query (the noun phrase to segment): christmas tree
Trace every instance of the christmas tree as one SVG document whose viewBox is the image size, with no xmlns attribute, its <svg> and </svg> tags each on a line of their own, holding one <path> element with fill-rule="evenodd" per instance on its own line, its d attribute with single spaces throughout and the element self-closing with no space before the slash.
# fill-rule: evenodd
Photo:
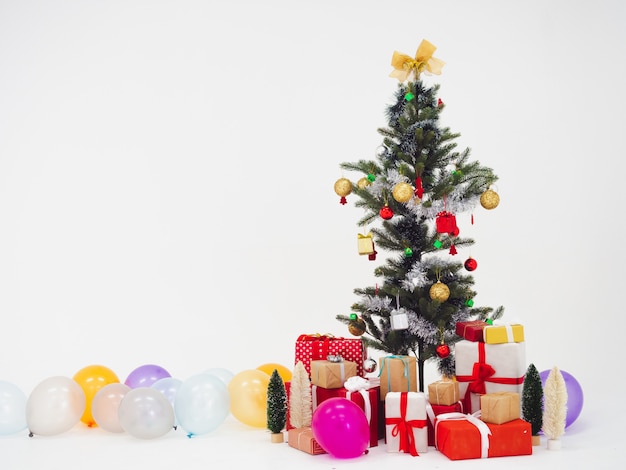
<svg viewBox="0 0 626 470">
<path fill-rule="evenodd" d="M 283 438 L 282 432 L 286 424 L 287 410 L 287 402 L 286 391 L 283 380 L 276 369 L 274 369 L 269 380 L 267 392 L 267 427 L 273 435 L 272 442 L 282 442 Z"/>
<path fill-rule="evenodd" d="M 531 424 L 531 433 L 533 437 L 533 445 L 538 445 L 538 435 L 542 428 L 543 422 L 543 387 L 539 373 L 534 364 L 530 363 L 524 377 L 522 397 L 522 418 Z"/>
<path fill-rule="evenodd" d="M 445 107 L 438 95 L 439 85 L 428 86 L 420 77 L 421 73 L 440 75 L 444 62 L 432 56 L 436 48 L 424 39 L 413 57 L 395 52 L 392 59 L 393 70 L 390 76 L 399 80 L 393 101 L 386 109 L 387 127 L 377 129 L 384 139 L 376 153 L 376 159 L 340 163 L 341 169 L 358 173 L 361 177 L 355 185 L 348 178 L 340 178 L 335 184 L 335 192 L 341 197 L 340 202 L 345 205 L 350 194 L 356 197 L 355 207 L 366 210 L 358 225 L 365 228 L 363 234 L 358 234 L 359 253 L 374 261 L 381 247 L 389 255 L 384 264 L 375 268 L 374 275 L 382 280 L 373 286 L 353 290 L 360 300 L 352 305 L 352 310 L 359 313 L 336 315 L 338 320 L 348 325 L 351 331 L 364 323 L 366 330 L 362 338 L 366 346 L 395 355 L 415 355 L 418 363 L 420 391 L 423 391 L 425 362 L 435 359 L 439 371 L 446 376 L 454 375 L 454 356 L 449 346 L 460 338 L 455 334 L 456 321 L 496 319 L 502 315 L 504 308 L 474 307 L 474 280 L 470 272 L 478 267 L 475 258 L 458 261 L 457 252 L 474 244 L 473 239 L 463 236 L 457 222 L 457 215 L 467 212 L 466 225 L 471 225 L 474 219 L 473 210 L 480 204 L 485 209 L 493 209 L 499 204 L 499 195 L 491 188 L 497 177 L 491 169 L 470 160 L 470 149 L 458 150 L 455 141 L 460 135 L 441 125 L 439 119 Z"/>
</svg>

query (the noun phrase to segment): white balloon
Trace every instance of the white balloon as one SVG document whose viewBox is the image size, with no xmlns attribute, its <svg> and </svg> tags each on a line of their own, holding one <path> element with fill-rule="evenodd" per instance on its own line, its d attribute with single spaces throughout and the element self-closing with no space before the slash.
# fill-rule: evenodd
<svg viewBox="0 0 626 470">
<path fill-rule="evenodd" d="M 165 396 L 158 390 L 148 387 L 138 387 L 130 390 L 124 397 L 119 405 L 118 414 L 119 420 L 122 427 L 127 433 L 135 437 L 143 439 L 151 439 L 163 436 L 168 432 L 173 429 L 175 422 L 175 417 L 173 407 Z"/>
<path fill-rule="evenodd" d="M 28 428 L 33 435 L 51 436 L 66 432 L 79 422 L 86 407 L 86 398 L 84 392 L 78 383 L 69 377 L 59 376 L 54 376 L 46 379 L 35 387 L 28 398 L 26 405 L 26 419 Z"/>
<path fill-rule="evenodd" d="M 122 383 L 111 383 L 102 387 L 95 395 L 92 401 L 91 408 L 92 416 L 97 425 L 106 431 L 114 433 L 123 433 L 124 430 L 120 422 L 118 412 L 121 401 L 132 388 Z"/>
<path fill-rule="evenodd" d="M 27 425 L 25 411 L 27 398 L 24 392 L 18 387 L 12 383 L 0 380 L 0 435 L 10 435 L 26 429 Z"/>
</svg>

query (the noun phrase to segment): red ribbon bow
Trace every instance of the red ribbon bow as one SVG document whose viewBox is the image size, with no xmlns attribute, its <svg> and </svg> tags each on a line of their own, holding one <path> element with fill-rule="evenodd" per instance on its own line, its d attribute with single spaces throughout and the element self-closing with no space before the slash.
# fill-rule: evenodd
<svg viewBox="0 0 626 470">
<path fill-rule="evenodd" d="M 485 343 L 481 342 L 477 342 L 478 352 L 478 362 L 474 363 L 471 376 L 456 376 L 458 382 L 469 382 L 463 401 L 463 405 L 469 410 L 471 410 L 470 393 L 486 394 L 486 382 L 501 384 L 514 385 L 522 384 L 524 380 L 524 376 L 515 378 L 507 377 L 492 377 L 496 371 L 492 366 L 486 363 Z"/>
<path fill-rule="evenodd" d="M 427 424 L 427 420 L 407 420 L 406 416 L 408 400 L 408 392 L 401 392 L 400 401 L 400 418 L 386 418 L 386 425 L 394 425 L 391 435 L 395 437 L 399 435 L 400 439 L 399 450 L 406 453 L 409 453 L 413 456 L 419 456 L 416 447 L 414 433 L 414 428 L 424 428 Z"/>
<path fill-rule="evenodd" d="M 485 381 L 487 381 L 489 377 L 493 376 L 495 373 L 495 369 L 491 365 L 484 363 L 476 362 L 478 363 L 474 363 L 472 374 L 472 379 L 468 386 L 468 391 L 479 394 L 485 394 L 486 392 Z"/>
</svg>

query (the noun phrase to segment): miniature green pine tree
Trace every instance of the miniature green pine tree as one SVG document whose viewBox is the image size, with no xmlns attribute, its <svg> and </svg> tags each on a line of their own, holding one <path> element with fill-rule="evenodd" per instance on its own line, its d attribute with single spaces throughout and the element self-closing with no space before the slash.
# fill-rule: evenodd
<svg viewBox="0 0 626 470">
<path fill-rule="evenodd" d="M 477 319 L 498 319 L 504 308 L 472 307 L 475 295 L 473 277 L 462 270 L 473 271 L 476 267 L 475 259 L 454 255 L 475 242 L 462 233 L 470 227 L 474 209 L 480 203 L 484 209 L 493 209 L 498 205 L 499 195 L 489 187 L 498 180 L 493 171 L 470 159 L 470 149 L 457 151 L 455 139 L 460 135 L 441 125 L 439 119 L 445 104 L 438 97 L 439 85 L 429 86 L 420 79 L 420 72 L 439 74 L 444 62 L 431 56 L 436 48 L 427 41 L 422 41 L 415 58 L 395 53 L 392 60 L 392 76 L 400 81 L 393 101 L 387 108 L 387 127 L 378 129 L 384 140 L 376 153 L 376 159 L 340 163 L 342 169 L 358 173 L 358 183 L 336 189 L 337 195 L 344 195 L 340 202 L 346 203 L 345 195 L 353 194 L 357 199 L 354 205 L 366 212 L 357 224 L 372 234 L 376 249 L 382 249 L 390 255 L 385 264 L 375 268 L 374 275 L 382 280 L 374 286 L 354 289 L 360 300 L 352 305 L 352 310 L 360 313 L 367 327 L 362 339 L 367 347 L 397 355 L 415 354 L 418 363 L 420 392 L 424 390 L 424 362 L 433 359 L 444 377 L 455 373 L 454 355 L 438 355 L 436 348 L 443 342 L 451 344 L 460 339 L 455 333 L 456 322 Z M 335 316 L 339 321 L 350 325 L 350 316 L 344 314 Z M 452 219 L 463 213 L 468 213 L 457 225 Z M 375 261 L 377 251 L 373 251 L 368 258 Z"/>
<path fill-rule="evenodd" d="M 540 376 L 534 364 L 532 362 L 528 367 L 524 378 L 522 396 L 522 418 L 531 424 L 531 433 L 533 437 L 533 444 L 538 445 L 539 432 L 541 431 L 543 422 L 543 388 Z"/>
<path fill-rule="evenodd" d="M 284 438 L 282 432 L 286 424 L 287 404 L 286 392 L 283 380 L 275 368 L 270 377 L 267 392 L 267 426 L 272 434 L 272 442 L 283 442 Z"/>
</svg>

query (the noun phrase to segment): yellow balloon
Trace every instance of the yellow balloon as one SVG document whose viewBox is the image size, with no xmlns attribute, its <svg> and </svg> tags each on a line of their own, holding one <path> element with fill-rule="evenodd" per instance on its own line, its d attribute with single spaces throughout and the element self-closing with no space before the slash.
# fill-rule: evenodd
<svg viewBox="0 0 626 470">
<path fill-rule="evenodd" d="M 73 379 L 82 389 L 86 398 L 86 404 L 84 412 L 80 420 L 90 427 L 97 426 L 92 414 L 92 401 L 98 391 L 106 385 L 113 383 L 120 383 L 119 379 L 115 373 L 110 369 L 101 365 L 91 365 L 83 368 L 74 375 Z"/>
<path fill-rule="evenodd" d="M 267 428 L 267 390 L 270 379 L 270 375 L 257 369 L 252 369 L 243 371 L 235 375 L 229 382 L 228 387 L 230 402 L 230 410 L 233 416 L 239 421 L 252 427 L 263 428 Z"/>
<path fill-rule="evenodd" d="M 257 367 L 257 369 L 266 373 L 271 376 L 274 370 L 276 370 L 284 382 L 290 382 L 292 378 L 292 374 L 291 370 L 284 366 L 279 364 L 272 363 L 268 363 Z"/>
</svg>

